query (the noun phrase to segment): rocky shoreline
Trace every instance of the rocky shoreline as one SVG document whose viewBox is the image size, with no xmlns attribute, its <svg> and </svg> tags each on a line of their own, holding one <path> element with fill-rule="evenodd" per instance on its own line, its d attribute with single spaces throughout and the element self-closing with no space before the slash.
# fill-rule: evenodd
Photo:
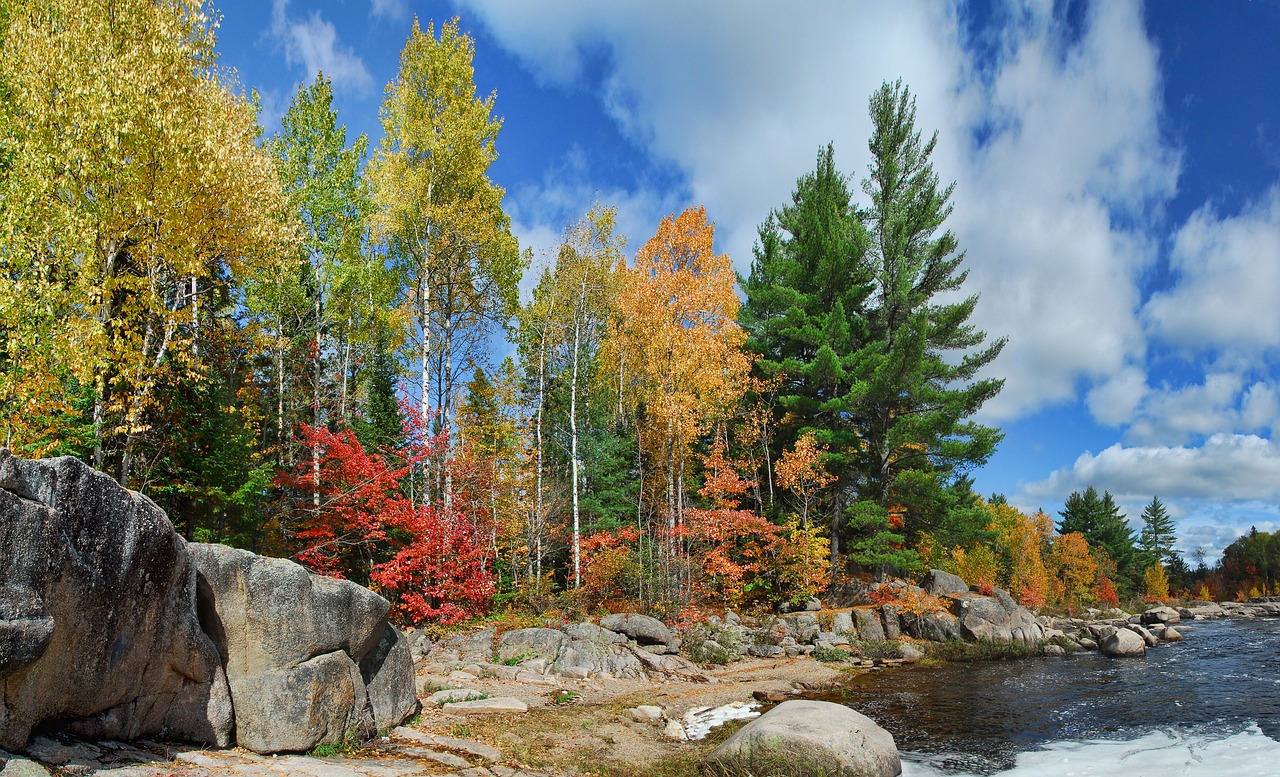
<svg viewBox="0 0 1280 777">
<path fill-rule="evenodd" d="M 710 757 L 710 745 L 694 742 L 717 720 L 757 717 L 716 750 L 720 770 L 733 772 L 734 755 L 745 770 L 785 755 L 760 751 L 778 737 L 754 734 L 786 720 L 785 729 L 804 729 L 845 713 L 796 703 L 797 698 L 835 687 L 852 672 L 878 671 L 923 659 L 936 643 L 1014 644 L 1025 652 L 1062 656 L 1092 649 L 1114 658 L 1144 655 L 1147 649 L 1183 638 L 1176 625 L 1198 619 L 1280 617 L 1280 598 L 1154 607 L 1142 613 L 1091 610 L 1078 619 L 1035 615 L 999 589 L 977 591 L 955 576 L 935 569 L 919 581 L 845 585 L 798 612 L 749 616 L 728 611 L 678 629 L 644 614 L 621 613 L 590 621 L 509 629 L 483 628 L 432 641 L 424 631 L 391 627 L 386 600 L 352 583 L 316 577 L 295 564 L 220 546 L 184 542 L 157 506 L 72 459 L 26 461 L 0 453 L 0 614 L 0 777 L 204 775 L 362 777 L 455 774 L 471 777 L 622 772 L 639 763 Z M 871 758 L 876 773 L 894 774 L 896 751 Z M 866 741 L 881 740 L 873 721 L 857 721 Z M 779 705 L 761 718 L 750 702 Z M 788 745 L 810 754 L 814 747 L 798 740 Z"/>
</svg>

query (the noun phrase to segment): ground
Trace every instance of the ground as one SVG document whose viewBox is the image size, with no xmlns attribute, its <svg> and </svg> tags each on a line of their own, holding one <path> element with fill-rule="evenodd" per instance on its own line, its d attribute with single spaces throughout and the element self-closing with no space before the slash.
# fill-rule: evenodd
<svg viewBox="0 0 1280 777">
<path fill-rule="evenodd" d="M 677 741 L 665 735 L 663 722 L 637 722 L 628 710 L 641 704 L 661 707 L 666 719 L 680 719 L 689 709 L 749 701 L 755 692 L 781 694 L 828 688 L 840 682 L 848 673 L 807 658 L 748 659 L 725 667 L 707 668 L 707 681 L 676 679 L 654 682 L 605 678 L 562 680 L 554 685 L 483 678 L 464 684 L 491 697 L 515 697 L 529 705 L 528 712 L 462 716 L 428 706 L 412 720 L 365 746 L 352 750 L 301 755 L 260 756 L 240 749 L 210 750 L 153 743 L 81 743 L 62 736 L 37 738 L 30 751 L 65 777 L 169 777 L 400 777 L 455 774 L 464 777 L 538 777 L 542 775 L 697 775 L 697 762 L 724 734 L 699 742 Z M 14 756 L 3 774 L 43 777 L 40 766 Z M 419 683 L 430 689 L 441 678 L 419 675 Z M 557 705 L 552 696 L 571 698 Z"/>
</svg>

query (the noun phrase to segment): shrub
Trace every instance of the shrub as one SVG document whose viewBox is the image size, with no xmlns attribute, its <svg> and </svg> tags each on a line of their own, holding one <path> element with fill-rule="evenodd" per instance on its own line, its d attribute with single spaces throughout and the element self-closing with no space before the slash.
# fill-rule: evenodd
<svg viewBox="0 0 1280 777">
<path fill-rule="evenodd" d="M 691 659 L 696 663 L 705 665 L 712 664 L 723 665 L 741 659 L 745 652 L 739 635 L 731 629 L 715 626 L 710 623 L 700 623 L 689 629 L 684 639 L 684 644 Z"/>
<path fill-rule="evenodd" d="M 825 663 L 840 663 L 849 661 L 852 657 L 850 653 L 844 650 L 838 648 L 818 647 L 813 651 L 812 656 L 814 659 Z"/>
</svg>

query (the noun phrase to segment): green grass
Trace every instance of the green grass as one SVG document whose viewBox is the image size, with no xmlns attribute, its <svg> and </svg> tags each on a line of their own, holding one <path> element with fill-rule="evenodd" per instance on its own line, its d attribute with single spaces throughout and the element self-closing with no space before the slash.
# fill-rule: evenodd
<svg viewBox="0 0 1280 777">
<path fill-rule="evenodd" d="M 836 648 L 819 647 L 814 650 L 811 655 L 816 660 L 826 663 L 841 663 L 849 661 L 852 657 L 850 653 L 842 649 Z"/>
<path fill-rule="evenodd" d="M 981 639 L 973 642 L 954 640 L 936 643 L 927 643 L 924 648 L 929 663 L 948 663 L 1009 660 L 1026 658 L 1043 655 L 1043 646 L 1038 643 L 1030 645 L 1019 642 L 1010 642 Z"/>
</svg>

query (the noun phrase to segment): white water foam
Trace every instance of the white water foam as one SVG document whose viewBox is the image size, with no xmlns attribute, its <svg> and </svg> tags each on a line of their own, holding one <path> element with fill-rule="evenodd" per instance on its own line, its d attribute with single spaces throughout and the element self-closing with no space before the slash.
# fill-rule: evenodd
<svg viewBox="0 0 1280 777">
<path fill-rule="evenodd" d="M 757 709 L 760 705 L 756 702 L 736 702 L 714 708 L 706 707 L 693 708 L 687 712 L 682 721 L 683 727 L 689 740 L 699 740 L 705 738 L 713 728 L 717 727 L 730 720 L 751 719 L 762 715 Z"/>
<path fill-rule="evenodd" d="M 993 777 L 1280 777 L 1280 743 L 1267 736 L 1256 726 L 1229 736 L 1217 737 L 1200 733 L 1170 732 L 1154 732 L 1133 740 L 1100 740 L 1048 743 L 1043 749 L 1018 754 L 1013 768 L 996 773 Z M 942 770 L 925 762 L 903 760 L 903 777 L 964 777 L 963 773 Z"/>
</svg>

